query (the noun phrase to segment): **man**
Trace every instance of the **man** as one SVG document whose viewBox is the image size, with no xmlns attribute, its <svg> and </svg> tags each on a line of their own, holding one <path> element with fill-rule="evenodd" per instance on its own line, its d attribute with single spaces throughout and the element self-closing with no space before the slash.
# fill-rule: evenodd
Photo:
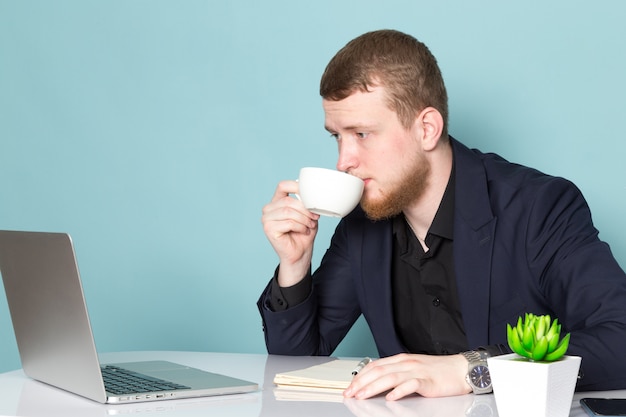
<svg viewBox="0 0 626 417">
<path fill-rule="evenodd" d="M 447 95 L 438 65 L 426 46 L 406 34 L 395 31 L 377 31 L 364 34 L 347 44 L 329 63 L 320 82 L 326 128 L 337 140 L 339 152 L 337 169 L 362 178 L 366 184 L 360 206 L 340 222 L 318 270 L 311 276 L 311 261 L 318 217 L 288 195 L 298 191 L 296 181 L 279 182 L 272 201 L 263 208 L 263 229 L 279 258 L 279 267 L 257 304 L 263 318 L 268 352 L 291 355 L 330 355 L 361 313 L 369 324 L 381 358 L 364 367 L 343 395 L 363 399 L 388 391 L 386 398 L 393 401 L 415 392 L 424 396 L 449 396 L 482 391 L 467 381 L 468 363 L 506 352 L 506 326 L 527 312 L 557 317 L 571 337 L 569 354 L 583 356 L 579 390 L 626 388 L 626 276 L 594 228 L 588 206 L 578 189 L 571 183 L 469 148 L 447 135 Z"/>
</svg>

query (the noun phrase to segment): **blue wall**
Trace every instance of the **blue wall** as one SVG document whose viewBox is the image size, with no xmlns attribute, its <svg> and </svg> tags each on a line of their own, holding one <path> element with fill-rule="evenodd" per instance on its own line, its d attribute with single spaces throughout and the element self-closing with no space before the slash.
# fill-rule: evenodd
<svg viewBox="0 0 626 417">
<path fill-rule="evenodd" d="M 97 344 L 101 351 L 134 350 L 201 350 L 264 353 L 263 335 L 255 301 L 274 269 L 277 259 L 261 230 L 261 211 L 280 179 L 295 178 L 301 165 L 335 166 L 336 148 L 324 130 L 318 83 L 324 67 L 333 54 L 350 39 L 368 30 L 390 27 L 409 32 L 427 43 L 438 58 L 449 88 L 452 134 L 470 146 L 500 153 L 504 157 L 575 181 L 586 195 L 601 233 L 622 265 L 626 265 L 626 167 L 626 142 L 623 131 L 626 63 L 626 4 L 623 0 L 527 2 L 476 1 L 343 1 L 130 1 L 0 1 L 0 228 L 71 232 L 75 242 Z M 0 288 L 0 372 L 20 367 L 4 294 Z M 337 352 L 346 355 L 374 354 L 373 341 L 361 321 Z M 323 218 L 316 248 L 316 263 L 324 250 L 336 222 Z"/>
</svg>

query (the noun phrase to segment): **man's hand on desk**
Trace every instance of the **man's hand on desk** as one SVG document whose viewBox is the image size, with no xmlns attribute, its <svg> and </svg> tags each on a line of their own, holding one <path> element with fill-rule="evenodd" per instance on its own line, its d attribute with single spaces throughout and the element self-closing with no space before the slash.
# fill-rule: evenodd
<svg viewBox="0 0 626 417">
<path fill-rule="evenodd" d="M 411 394 L 416 393 L 425 397 L 439 397 L 460 395 L 470 393 L 471 389 L 465 379 L 469 364 L 463 355 L 442 355 L 399 354 L 394 356 L 376 360 L 370 363 L 355 376 L 351 384 L 344 392 L 344 396 L 349 398 L 364 399 L 372 397 L 384 392 L 390 391 L 385 398 L 390 401 L 397 400 Z"/>
</svg>

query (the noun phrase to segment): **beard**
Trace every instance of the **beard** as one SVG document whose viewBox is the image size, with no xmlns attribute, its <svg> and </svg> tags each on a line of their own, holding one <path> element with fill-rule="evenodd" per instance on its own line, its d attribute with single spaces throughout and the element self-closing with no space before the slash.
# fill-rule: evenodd
<svg viewBox="0 0 626 417">
<path fill-rule="evenodd" d="M 411 204 L 423 196 L 428 184 L 428 180 L 431 172 L 431 167 L 429 162 L 422 154 L 417 154 L 412 163 L 407 169 L 401 172 L 401 177 L 386 190 L 382 189 L 380 191 L 382 197 L 377 200 L 368 198 L 365 194 L 361 202 L 361 206 L 369 219 L 376 220 L 384 220 L 395 216 L 399 214 Z"/>
</svg>

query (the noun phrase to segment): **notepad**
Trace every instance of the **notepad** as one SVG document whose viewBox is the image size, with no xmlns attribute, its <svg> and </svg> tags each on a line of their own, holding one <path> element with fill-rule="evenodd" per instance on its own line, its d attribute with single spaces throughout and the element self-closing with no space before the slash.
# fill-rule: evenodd
<svg viewBox="0 0 626 417">
<path fill-rule="evenodd" d="M 314 390 L 322 390 L 326 391 L 333 390 L 340 392 L 346 389 L 350 384 L 353 377 L 352 372 L 359 363 L 359 360 L 353 360 L 337 359 L 329 362 L 298 370 L 291 371 L 275 374 L 274 382 L 278 387 L 285 388 L 296 388 Z"/>
<path fill-rule="evenodd" d="M 276 400 L 279 401 L 296 401 L 300 402 L 304 401 L 311 402 L 331 402 L 340 403 L 344 401 L 343 390 L 337 389 L 312 388 L 306 387 L 282 386 L 274 388 L 273 392 Z"/>
</svg>

